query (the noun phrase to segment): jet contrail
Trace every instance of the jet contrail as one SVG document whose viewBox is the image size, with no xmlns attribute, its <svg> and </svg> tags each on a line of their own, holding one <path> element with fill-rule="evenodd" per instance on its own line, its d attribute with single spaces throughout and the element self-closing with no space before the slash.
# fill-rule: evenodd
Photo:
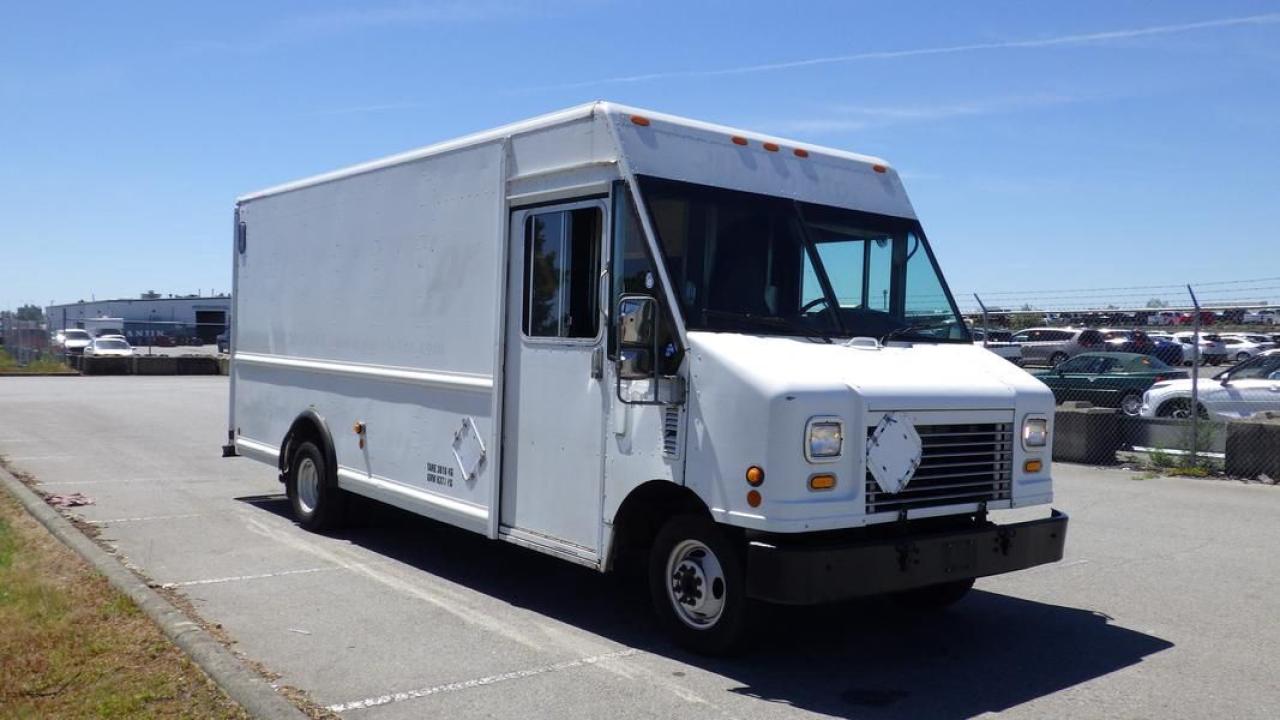
<svg viewBox="0 0 1280 720">
<path fill-rule="evenodd" d="M 634 83 L 664 79 L 726 76 L 868 60 L 965 53 L 985 50 L 1035 48 L 1088 43 L 1157 35 L 1177 34 L 1207 29 L 1245 25 L 1260 25 L 1280 22 L 1280 12 L 1255 15 L 1216 19 L 1197 22 L 1069 35 L 1037 39 L 992 42 L 890 51 L 876 51 L 716 69 L 671 71 L 622 76 L 548 86 L 536 89 L 569 89 L 609 84 Z"/>
</svg>

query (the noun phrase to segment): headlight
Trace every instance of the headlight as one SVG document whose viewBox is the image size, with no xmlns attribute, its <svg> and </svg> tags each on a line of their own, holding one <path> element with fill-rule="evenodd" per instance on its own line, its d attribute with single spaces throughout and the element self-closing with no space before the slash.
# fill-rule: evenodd
<svg viewBox="0 0 1280 720">
<path fill-rule="evenodd" d="M 829 460 L 840 456 L 842 451 L 843 435 L 843 426 L 841 420 L 826 418 L 816 418 L 810 420 L 807 427 L 806 450 L 807 459 L 811 461 Z"/>
<path fill-rule="evenodd" d="M 1023 445 L 1028 448 L 1035 447 L 1044 447 L 1047 443 L 1047 419 L 1043 418 L 1028 418 L 1024 420 L 1022 431 Z"/>
</svg>

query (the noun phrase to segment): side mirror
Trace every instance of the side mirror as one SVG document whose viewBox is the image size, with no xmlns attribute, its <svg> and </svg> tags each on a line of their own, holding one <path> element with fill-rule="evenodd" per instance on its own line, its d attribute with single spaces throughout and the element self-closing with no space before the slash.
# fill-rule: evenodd
<svg viewBox="0 0 1280 720">
<path fill-rule="evenodd" d="M 651 296 L 629 295 L 621 298 L 618 305 L 617 319 L 619 344 L 621 348 L 634 347 L 651 348 L 656 341 L 655 336 L 656 302 Z"/>
<path fill-rule="evenodd" d="M 648 295 L 624 295 L 619 299 L 615 316 L 617 343 L 617 356 L 615 368 L 617 398 L 623 402 L 647 404 L 658 402 L 658 375 L 657 360 L 659 356 L 657 325 L 658 310 L 656 300 Z M 623 397 L 621 383 L 623 379 L 628 380 L 650 379 L 652 383 L 653 399 L 646 401 L 629 400 Z"/>
</svg>

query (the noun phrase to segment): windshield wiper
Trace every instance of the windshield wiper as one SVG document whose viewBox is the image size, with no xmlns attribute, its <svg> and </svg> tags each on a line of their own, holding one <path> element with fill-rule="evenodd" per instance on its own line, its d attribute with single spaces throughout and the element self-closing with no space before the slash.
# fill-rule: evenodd
<svg viewBox="0 0 1280 720">
<path fill-rule="evenodd" d="M 932 327 L 942 327 L 940 326 L 927 326 L 907 325 L 901 327 L 895 328 L 884 334 L 880 339 L 882 345 L 893 339 L 908 339 L 934 341 L 938 341 L 941 339 L 934 336 L 923 334 L 920 330 Z"/>
<path fill-rule="evenodd" d="M 831 337 L 822 331 L 799 322 L 782 317 L 768 316 L 711 309 L 703 309 L 704 320 L 707 316 L 718 317 L 722 319 L 745 321 L 765 326 L 798 331 L 810 337 L 818 338 L 828 344 L 833 342 Z"/>
</svg>

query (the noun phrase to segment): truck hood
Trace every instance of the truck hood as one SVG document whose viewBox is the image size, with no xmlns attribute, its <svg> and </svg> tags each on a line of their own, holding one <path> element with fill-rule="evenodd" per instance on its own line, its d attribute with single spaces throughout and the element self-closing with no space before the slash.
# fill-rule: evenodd
<svg viewBox="0 0 1280 720">
<path fill-rule="evenodd" d="M 690 332 L 689 338 L 695 362 L 707 358 L 751 383 L 775 388 L 779 392 L 810 387 L 845 385 L 859 395 L 869 410 L 893 410 L 1012 409 L 1031 400 L 1037 411 L 1052 411 L 1052 394 L 1042 382 L 988 350 L 968 343 L 906 343 L 875 347 L 846 346 L 840 340 L 829 345 L 806 338 L 757 336 L 728 333 Z"/>
</svg>

